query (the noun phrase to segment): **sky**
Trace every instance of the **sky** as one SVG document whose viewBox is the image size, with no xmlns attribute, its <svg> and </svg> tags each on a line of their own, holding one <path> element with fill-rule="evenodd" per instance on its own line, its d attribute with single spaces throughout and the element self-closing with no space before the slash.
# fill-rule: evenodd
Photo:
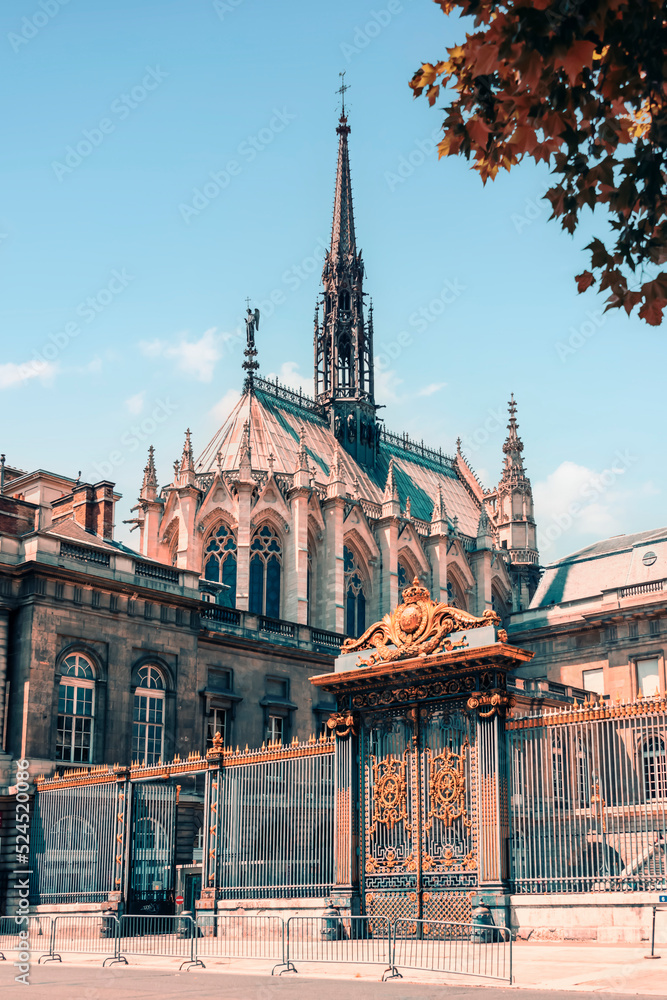
<svg viewBox="0 0 667 1000">
<path fill-rule="evenodd" d="M 665 369 L 665 331 L 605 309 L 594 289 L 578 296 L 573 277 L 587 266 L 586 242 L 606 230 L 604 220 L 588 216 L 573 238 L 562 231 L 542 198 L 549 172 L 528 160 L 485 187 L 463 158 L 438 159 L 435 149 L 443 112 L 412 96 L 407 82 L 423 61 L 438 61 L 466 28 L 428 0 L 339 0 L 334 4 L 260 0 L 5 0 L 0 15 L 0 96 L 3 130 L 0 218 L 0 448 L 13 466 L 118 483 L 117 537 L 137 545 L 125 524 L 140 487 L 148 446 L 155 445 L 159 484 L 169 483 L 188 426 L 198 455 L 234 404 L 242 383 L 242 317 L 247 296 L 261 311 L 258 345 L 261 372 L 312 393 L 312 319 L 330 226 L 336 162 L 339 72 L 345 70 L 357 244 L 362 248 L 374 310 L 378 395 L 386 425 L 453 454 L 458 435 L 468 460 L 488 488 L 500 479 L 509 394 L 515 393 L 527 470 L 533 484 L 541 559 L 545 564 L 600 538 L 661 527 L 667 476 L 655 373 Z"/>
</svg>

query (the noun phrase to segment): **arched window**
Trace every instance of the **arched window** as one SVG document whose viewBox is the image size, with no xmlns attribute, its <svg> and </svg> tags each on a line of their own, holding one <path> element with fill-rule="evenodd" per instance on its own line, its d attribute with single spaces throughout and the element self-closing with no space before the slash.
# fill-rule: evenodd
<svg viewBox="0 0 667 1000">
<path fill-rule="evenodd" d="M 344 553 L 345 592 L 346 596 L 345 607 L 345 631 L 347 635 L 356 638 L 364 632 L 366 627 L 366 605 L 365 584 L 358 570 L 353 552 L 345 545 Z"/>
<path fill-rule="evenodd" d="M 642 746 L 644 785 L 646 799 L 667 798 L 667 760 L 664 740 L 658 736 L 648 737 Z"/>
<path fill-rule="evenodd" d="M 211 535 L 204 549 L 204 578 L 210 581 L 224 584 L 227 588 L 222 594 L 222 605 L 229 607 L 236 607 L 237 546 L 234 534 L 224 523 L 218 527 Z"/>
<path fill-rule="evenodd" d="M 311 625 L 314 620 L 314 603 L 315 599 L 314 584 L 314 574 L 312 551 L 309 543 L 307 555 L 307 594 L 308 624 Z"/>
<path fill-rule="evenodd" d="M 93 734 L 95 673 L 91 661 L 81 653 L 72 653 L 65 658 L 62 665 L 62 678 L 59 686 L 56 749 L 56 760 L 72 763 L 90 763 L 92 759 L 92 744 Z"/>
<path fill-rule="evenodd" d="M 282 550 L 279 538 L 267 524 L 256 532 L 250 547 L 249 588 L 249 610 L 254 613 L 276 618 L 280 618 L 281 576 Z"/>
<path fill-rule="evenodd" d="M 410 572 L 404 563 L 399 560 L 398 565 L 398 581 L 399 599 L 403 590 L 407 587 L 410 580 Z"/>
<path fill-rule="evenodd" d="M 157 763 L 162 759 L 164 722 L 164 695 L 165 685 L 163 675 L 159 668 L 153 665 L 144 665 L 138 672 L 138 685 L 135 691 L 133 717 L 132 758 L 148 765 Z"/>
<path fill-rule="evenodd" d="M 452 577 L 448 577 L 447 585 L 448 603 L 450 606 L 458 608 L 462 610 L 467 610 L 467 602 L 462 588 L 459 584 L 457 580 Z"/>
</svg>

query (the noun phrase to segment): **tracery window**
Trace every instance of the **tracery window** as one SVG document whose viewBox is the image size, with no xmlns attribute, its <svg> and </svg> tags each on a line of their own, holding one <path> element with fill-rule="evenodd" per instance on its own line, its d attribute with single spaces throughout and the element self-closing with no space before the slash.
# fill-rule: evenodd
<svg viewBox="0 0 667 1000">
<path fill-rule="evenodd" d="M 276 618 L 280 616 L 282 550 L 279 538 L 270 526 L 265 525 L 256 532 L 250 547 L 249 588 L 249 610 L 254 613 Z"/>
<path fill-rule="evenodd" d="M 456 580 L 449 576 L 447 583 L 448 603 L 451 607 L 456 607 L 462 610 L 467 610 L 467 603 L 462 589 Z"/>
<path fill-rule="evenodd" d="M 402 593 L 402 592 L 408 585 L 410 574 L 405 564 L 400 561 L 398 563 L 398 581 L 399 599 Z"/>
<path fill-rule="evenodd" d="M 664 740 L 658 736 L 648 737 L 642 746 L 644 786 L 646 799 L 667 798 L 667 759 Z"/>
<path fill-rule="evenodd" d="M 345 545 L 344 555 L 345 592 L 346 596 L 345 607 L 345 631 L 348 636 L 358 638 L 366 629 L 366 598 L 364 581 L 357 567 L 354 553 Z"/>
<path fill-rule="evenodd" d="M 221 524 L 211 535 L 204 549 L 204 578 L 212 582 L 223 583 L 228 589 L 223 592 L 222 605 L 229 607 L 236 607 L 237 549 L 236 539 L 233 532 L 226 525 Z"/>
<path fill-rule="evenodd" d="M 165 685 L 163 675 L 159 668 L 153 665 L 144 665 L 138 672 L 138 685 L 135 691 L 133 717 L 132 758 L 148 765 L 156 763 L 162 759 L 163 746 Z"/>
<path fill-rule="evenodd" d="M 81 653 L 72 653 L 65 658 L 62 665 L 62 678 L 59 686 L 56 746 L 56 760 L 74 763 L 90 763 L 92 759 L 92 749 L 95 683 L 95 673 L 91 661 Z"/>
</svg>

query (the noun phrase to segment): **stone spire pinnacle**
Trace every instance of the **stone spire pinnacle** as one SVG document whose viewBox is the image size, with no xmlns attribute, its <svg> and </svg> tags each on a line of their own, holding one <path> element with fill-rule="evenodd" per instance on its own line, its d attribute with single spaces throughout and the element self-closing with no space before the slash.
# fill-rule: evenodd
<svg viewBox="0 0 667 1000">
<path fill-rule="evenodd" d="M 148 460 L 144 470 L 144 474 L 140 494 L 140 499 L 149 500 L 155 500 L 157 497 L 157 478 L 154 459 L 154 447 L 151 445 L 148 452 Z"/>
<path fill-rule="evenodd" d="M 306 446 L 306 436 L 305 427 L 302 423 L 300 427 L 299 448 L 297 458 L 297 471 L 308 471 L 308 458 Z"/>
<path fill-rule="evenodd" d="M 245 482 L 250 481 L 252 477 L 250 434 L 250 425 L 248 420 L 246 419 L 243 426 L 242 437 L 240 444 L 239 479 Z"/>
<path fill-rule="evenodd" d="M 443 523 L 447 526 L 447 515 L 441 485 L 438 483 L 438 490 L 433 509 L 431 521 L 434 524 Z"/>
<path fill-rule="evenodd" d="M 508 406 L 509 412 L 508 435 L 503 446 L 503 451 L 505 456 L 502 477 L 502 482 L 525 480 L 526 476 L 522 456 L 524 446 L 518 434 L 518 425 L 516 417 L 517 406 L 512 393 Z"/>
<path fill-rule="evenodd" d="M 185 434 L 185 438 L 183 450 L 179 467 L 179 479 L 181 485 L 193 485 L 195 482 L 195 477 L 194 460 L 191 439 L 191 432 L 188 427 Z"/>
<path fill-rule="evenodd" d="M 395 480 L 395 475 L 394 458 L 392 457 L 389 463 L 387 478 L 383 498 L 383 502 L 398 501 L 399 497 L 398 489 Z"/>
</svg>

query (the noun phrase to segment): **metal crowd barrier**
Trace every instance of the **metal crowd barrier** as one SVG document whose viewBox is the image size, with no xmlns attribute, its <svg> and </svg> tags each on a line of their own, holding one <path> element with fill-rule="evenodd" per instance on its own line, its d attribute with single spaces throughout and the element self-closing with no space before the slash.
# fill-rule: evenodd
<svg viewBox="0 0 667 1000">
<path fill-rule="evenodd" d="M 395 967 L 443 972 L 512 982 L 512 944 L 510 931 L 504 927 L 445 921 L 400 919 L 393 922 L 393 948 L 391 965 Z"/>
<path fill-rule="evenodd" d="M 62 961 L 62 955 L 80 953 L 105 955 L 103 963 L 127 962 L 127 956 L 181 958 L 181 968 L 205 967 L 202 958 L 256 959 L 276 962 L 271 972 L 298 972 L 294 963 L 384 964 L 383 979 L 400 977 L 399 968 L 456 974 L 512 982 L 512 943 L 510 931 L 506 927 L 420 919 L 390 920 L 384 917 L 291 917 L 285 922 L 280 916 L 223 914 L 199 916 L 195 921 L 191 916 L 128 915 L 119 918 L 112 914 L 62 915 L 29 917 L 27 924 L 14 917 L 0 917 L 0 959 L 6 959 L 7 953 L 34 955 L 40 948 L 45 952 L 38 961 Z"/>
<path fill-rule="evenodd" d="M 103 966 L 118 960 L 119 921 L 115 914 L 97 914 L 80 915 L 58 915 L 53 918 L 50 951 L 46 961 L 62 961 L 62 954 L 70 954 L 81 953 L 105 955 Z"/>
<path fill-rule="evenodd" d="M 116 960 L 127 964 L 127 955 L 159 957 L 175 957 L 183 960 L 179 968 L 204 965 L 195 955 L 200 931 L 191 916 L 124 915 L 120 918 L 120 922 Z"/>
<path fill-rule="evenodd" d="M 196 942 L 196 958 L 246 958 L 278 962 L 276 968 L 284 964 L 285 950 L 285 925 L 282 917 L 269 915 L 240 915 L 231 914 L 207 915 L 198 917 L 196 923 L 198 930 Z"/>
<path fill-rule="evenodd" d="M 31 957 L 39 950 L 46 952 L 39 957 L 39 962 L 50 955 L 51 949 L 51 916 L 33 916 L 26 919 L 13 916 L 0 916 L 0 960 L 7 960 L 7 953 L 17 953 L 20 957 L 24 952 Z"/>
<path fill-rule="evenodd" d="M 281 972 L 297 971 L 293 962 L 320 963 L 382 964 L 388 967 L 383 974 L 383 980 L 387 972 L 395 973 L 392 957 L 392 937 L 390 921 L 384 917 L 359 916 L 355 917 L 292 917 L 287 920 L 285 940 L 286 950 L 283 963 L 285 967 Z"/>
</svg>

